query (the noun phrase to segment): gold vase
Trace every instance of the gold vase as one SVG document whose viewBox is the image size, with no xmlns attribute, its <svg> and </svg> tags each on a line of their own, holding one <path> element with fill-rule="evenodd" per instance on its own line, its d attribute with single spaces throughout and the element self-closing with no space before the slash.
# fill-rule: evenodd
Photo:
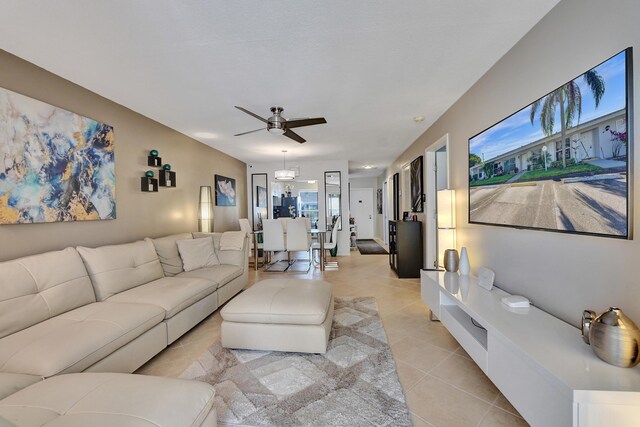
<svg viewBox="0 0 640 427">
<path fill-rule="evenodd" d="M 621 367 L 634 367 L 640 362 L 640 330 L 637 325 L 618 308 L 612 306 L 609 310 L 597 316 L 595 312 L 590 310 L 584 310 L 582 320 L 582 332 L 583 340 L 592 347 L 597 356 L 608 363 Z"/>
</svg>

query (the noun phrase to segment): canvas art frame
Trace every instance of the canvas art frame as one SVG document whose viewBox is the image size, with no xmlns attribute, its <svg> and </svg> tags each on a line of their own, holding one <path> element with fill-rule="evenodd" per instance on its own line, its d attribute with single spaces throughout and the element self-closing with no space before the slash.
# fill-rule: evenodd
<svg viewBox="0 0 640 427">
<path fill-rule="evenodd" d="M 0 87 L 0 158 L 3 162 L 0 166 L 0 224 L 12 224 L 107 220 L 116 219 L 114 132 L 112 126 L 9 90 Z"/>
<path fill-rule="evenodd" d="M 411 162 L 410 166 L 411 188 L 411 208 L 413 212 L 420 213 L 424 212 L 424 201 L 423 178 L 423 156 L 419 156 Z"/>
<path fill-rule="evenodd" d="M 382 189 L 380 188 L 378 188 L 376 192 L 377 196 L 376 201 L 377 210 L 377 214 L 382 214 L 383 206 L 383 198 Z"/>
<path fill-rule="evenodd" d="M 236 179 L 216 174 L 214 175 L 215 189 L 215 200 L 216 206 L 236 206 L 237 193 L 236 192 Z"/>
</svg>

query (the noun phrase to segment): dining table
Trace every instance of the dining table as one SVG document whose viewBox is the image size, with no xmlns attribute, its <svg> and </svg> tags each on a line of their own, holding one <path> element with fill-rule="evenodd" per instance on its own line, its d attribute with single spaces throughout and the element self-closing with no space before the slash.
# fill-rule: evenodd
<svg viewBox="0 0 640 427">
<path fill-rule="evenodd" d="M 325 271 L 325 252 L 324 254 L 325 234 L 327 232 L 320 229 L 312 229 L 307 231 L 312 237 L 316 237 L 319 243 L 320 254 L 319 255 L 319 261 L 320 271 Z M 254 244 L 254 267 L 257 272 L 258 269 L 258 236 L 262 236 L 263 232 L 262 230 L 256 230 L 251 234 L 253 234 Z M 287 231 L 284 231 L 285 236 Z"/>
</svg>

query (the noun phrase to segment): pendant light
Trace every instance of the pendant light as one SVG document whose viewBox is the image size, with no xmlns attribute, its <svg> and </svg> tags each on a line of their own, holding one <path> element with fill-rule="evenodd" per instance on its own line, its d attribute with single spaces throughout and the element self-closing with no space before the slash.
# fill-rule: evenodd
<svg viewBox="0 0 640 427">
<path fill-rule="evenodd" d="M 295 176 L 295 171 L 286 169 L 286 154 L 287 150 L 282 150 L 283 154 L 283 169 L 275 171 L 275 179 L 278 180 L 285 181 L 289 181 L 294 180 Z"/>
</svg>

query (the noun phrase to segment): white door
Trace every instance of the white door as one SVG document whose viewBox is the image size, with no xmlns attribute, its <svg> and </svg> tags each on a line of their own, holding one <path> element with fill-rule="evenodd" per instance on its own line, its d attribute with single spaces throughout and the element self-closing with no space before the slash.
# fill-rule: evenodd
<svg viewBox="0 0 640 427">
<path fill-rule="evenodd" d="M 373 192 L 373 188 L 357 189 L 352 188 L 350 196 L 351 215 L 353 216 L 357 230 L 357 239 L 373 239 L 374 235 L 374 213 Z"/>
</svg>

